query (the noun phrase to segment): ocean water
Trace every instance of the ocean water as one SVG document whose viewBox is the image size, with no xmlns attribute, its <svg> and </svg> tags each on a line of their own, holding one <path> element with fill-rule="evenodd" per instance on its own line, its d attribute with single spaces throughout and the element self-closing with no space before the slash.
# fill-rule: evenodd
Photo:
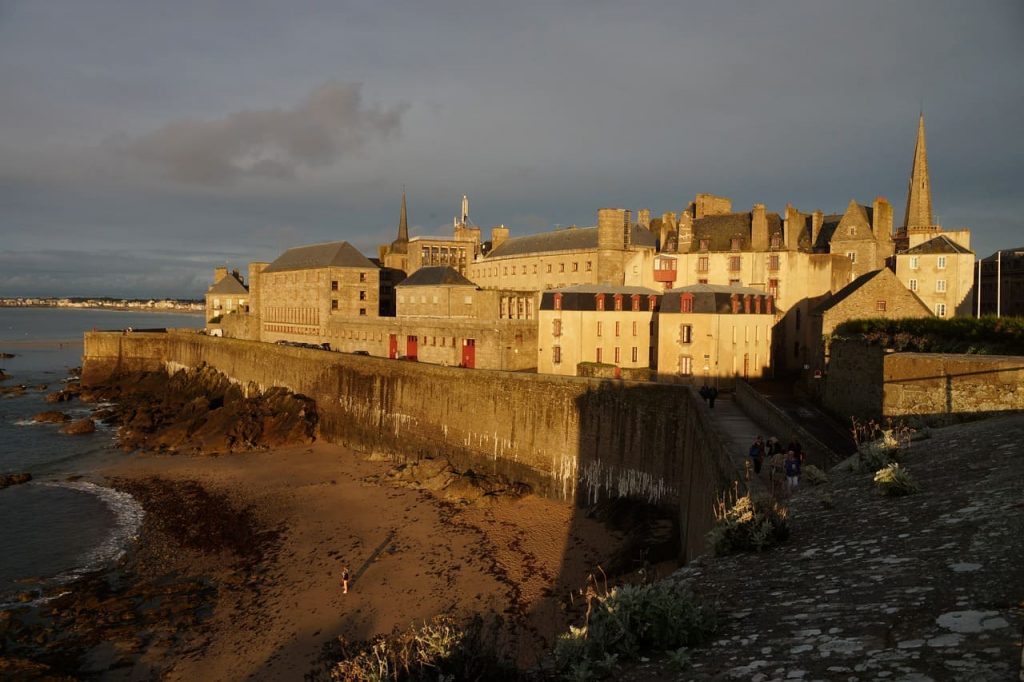
<svg viewBox="0 0 1024 682">
<path fill-rule="evenodd" d="M 114 447 L 114 430 L 99 423 L 95 434 L 80 436 L 61 435 L 58 424 L 35 424 L 30 419 L 43 410 L 58 409 L 77 419 L 88 415 L 91 407 L 75 401 L 53 405 L 45 402 L 46 394 L 60 389 L 72 369 L 81 365 L 82 333 L 92 329 L 199 327 L 204 323 L 202 315 L 173 314 L 49 308 L 0 308 L 0 351 L 16 354 L 14 358 L 0 358 L 0 365 L 10 377 L 1 386 L 24 384 L 30 389 L 22 396 L 0 395 L 0 473 L 30 472 L 34 479 L 29 483 L 0 490 L 0 605 L 11 602 L 13 595 L 62 582 L 116 560 L 134 535 L 142 518 L 142 509 L 129 495 L 104 486 L 96 471 L 126 454 Z"/>
</svg>

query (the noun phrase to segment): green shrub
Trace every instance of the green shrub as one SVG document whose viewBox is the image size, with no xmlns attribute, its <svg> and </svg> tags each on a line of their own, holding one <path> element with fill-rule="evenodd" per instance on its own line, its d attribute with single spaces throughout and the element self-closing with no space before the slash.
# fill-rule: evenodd
<svg viewBox="0 0 1024 682">
<path fill-rule="evenodd" d="M 708 543 L 714 554 L 718 556 L 747 551 L 758 552 L 785 541 L 789 537 L 788 510 L 769 498 L 754 499 L 747 495 L 737 499 L 730 508 L 723 499 L 715 508 L 716 521 L 708 535 Z"/>
<path fill-rule="evenodd" d="M 895 422 L 890 418 L 885 429 L 875 420 L 863 421 L 852 418 L 852 433 L 857 446 L 857 458 L 851 463 L 851 470 L 862 472 L 874 472 L 896 461 L 901 451 L 909 447 L 914 431 L 903 422 Z"/>
<path fill-rule="evenodd" d="M 881 492 L 888 496 L 900 496 L 914 493 L 919 491 L 919 486 L 905 467 L 901 467 L 898 463 L 892 463 L 878 470 L 874 477 L 874 482 Z"/>
<path fill-rule="evenodd" d="M 674 651 L 678 654 L 680 648 L 701 644 L 716 628 L 714 613 L 697 602 L 691 593 L 668 581 L 641 585 L 625 585 L 599 595 L 595 589 L 588 590 L 588 613 L 584 626 L 572 627 L 558 638 L 553 652 L 558 670 L 569 679 L 593 679 L 609 675 L 620 661 L 634 659 L 644 652 Z"/>
<path fill-rule="evenodd" d="M 812 465 L 804 465 L 801 470 L 801 475 L 802 481 L 812 486 L 817 486 L 827 484 L 829 479 L 826 473 L 816 466 Z"/>
<path fill-rule="evenodd" d="M 979 318 L 943 318 L 865 319 L 850 320 L 839 325 L 832 334 L 834 338 L 844 338 L 858 337 L 872 344 L 878 344 L 903 352 L 926 352 L 1024 355 L 1024 318 L 998 318 L 990 316 Z"/>
</svg>

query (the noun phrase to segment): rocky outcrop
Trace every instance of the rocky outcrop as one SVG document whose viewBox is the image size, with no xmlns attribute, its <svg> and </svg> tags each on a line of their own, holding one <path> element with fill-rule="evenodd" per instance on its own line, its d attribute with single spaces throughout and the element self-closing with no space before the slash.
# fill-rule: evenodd
<svg viewBox="0 0 1024 682">
<path fill-rule="evenodd" d="M 50 393 L 46 397 L 46 403 L 55 403 L 68 402 L 78 396 L 81 392 L 80 388 L 76 385 L 69 384 L 64 389 Z"/>
<path fill-rule="evenodd" d="M 95 422 L 90 418 L 85 418 L 83 419 L 74 421 L 68 424 L 61 429 L 62 433 L 70 435 L 84 435 L 94 433 L 96 430 Z"/>
<path fill-rule="evenodd" d="M 70 421 L 70 417 L 66 414 L 62 412 L 53 410 L 49 410 L 36 414 L 32 419 L 33 422 L 42 423 L 64 423 Z"/>
<path fill-rule="evenodd" d="M 3 369 L 0 369 L 0 381 L 3 381 L 9 378 L 9 375 L 5 373 Z"/>
<path fill-rule="evenodd" d="M 381 477 L 381 481 L 396 485 L 430 491 L 445 500 L 470 503 L 490 502 L 502 498 L 517 498 L 531 492 L 528 485 L 507 480 L 505 477 L 480 474 L 471 470 L 458 472 L 447 459 L 423 459 L 394 467 Z"/>
<path fill-rule="evenodd" d="M 163 373 L 138 373 L 121 376 L 105 386 L 91 387 L 88 398 L 114 401 L 117 405 L 93 416 L 120 425 L 118 436 L 122 448 L 194 453 L 224 453 L 312 442 L 316 436 L 317 414 L 314 400 L 276 386 L 262 393 L 255 385 L 239 385 L 210 367 L 202 366 L 192 370 L 181 370 L 170 376 Z"/>
<path fill-rule="evenodd" d="M 10 486 L 26 483 L 32 480 L 31 474 L 27 473 L 13 473 L 11 474 L 0 474 L 0 489 L 6 488 Z"/>
<path fill-rule="evenodd" d="M 16 396 L 23 395 L 27 390 L 27 386 L 23 384 L 19 385 L 9 386 L 0 386 L 0 395 Z"/>
</svg>

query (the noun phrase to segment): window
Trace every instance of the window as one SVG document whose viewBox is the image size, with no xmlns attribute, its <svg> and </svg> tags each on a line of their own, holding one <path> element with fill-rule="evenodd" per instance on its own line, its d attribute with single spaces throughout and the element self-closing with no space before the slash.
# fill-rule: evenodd
<svg viewBox="0 0 1024 682">
<path fill-rule="evenodd" d="M 561 336 L 562 332 L 562 322 L 560 319 L 552 320 L 552 332 L 553 336 L 557 337 Z"/>
<path fill-rule="evenodd" d="M 699 278 L 698 280 L 698 284 L 704 284 L 704 285 L 708 284 L 708 281 L 710 281 L 706 278 Z"/>
<path fill-rule="evenodd" d="M 591 261 L 587 261 L 586 264 L 586 270 L 587 272 L 591 272 L 592 270 L 592 263 Z"/>
<path fill-rule="evenodd" d="M 708 272 L 709 268 L 709 257 L 705 256 L 700 256 L 702 257 L 698 257 L 697 264 L 697 271 L 704 273 Z"/>
<path fill-rule="evenodd" d="M 856 231 L 856 226 L 850 226 L 847 231 L 848 236 L 853 237 L 857 236 L 856 235 L 857 229 Z"/>
<path fill-rule="evenodd" d="M 768 262 L 768 266 L 769 270 L 775 271 L 779 270 L 780 264 L 780 259 L 779 255 L 773 254 L 769 256 Z"/>
<path fill-rule="evenodd" d="M 503 274 L 506 275 L 508 275 L 508 268 L 506 265 L 503 270 Z"/>
<path fill-rule="evenodd" d="M 742 243 L 742 238 L 733 237 L 730 241 L 730 251 L 740 251 Z"/>
<path fill-rule="evenodd" d="M 636 347 L 632 347 L 631 354 L 631 361 L 635 364 L 638 360 L 638 348 Z"/>
<path fill-rule="evenodd" d="M 556 293 L 553 297 L 553 304 L 555 310 L 562 310 L 562 293 Z"/>
<path fill-rule="evenodd" d="M 331 309 L 333 310 L 337 310 L 338 308 L 338 303 L 339 303 L 337 299 L 332 299 L 331 302 Z"/>
<path fill-rule="evenodd" d="M 728 260 L 729 260 L 729 270 L 735 272 L 741 269 L 741 256 L 730 256 Z"/>
<path fill-rule="evenodd" d="M 770 240 L 770 248 L 779 248 L 781 245 L 781 236 L 776 233 L 771 235 Z"/>
<path fill-rule="evenodd" d="M 337 291 L 338 289 L 338 281 L 336 280 L 332 280 L 331 283 L 331 290 L 333 291 Z"/>
<path fill-rule="evenodd" d="M 631 310 L 636 312 L 640 310 L 640 294 L 633 294 L 631 297 Z"/>
<path fill-rule="evenodd" d="M 943 302 L 936 305 L 936 315 L 939 317 L 946 317 L 946 306 Z"/>
<path fill-rule="evenodd" d="M 846 254 L 847 258 L 853 263 L 856 263 L 857 256 L 856 252 L 852 251 L 848 251 Z"/>
<path fill-rule="evenodd" d="M 778 297 L 779 279 L 768 279 L 768 293 L 774 298 Z"/>
<path fill-rule="evenodd" d="M 910 279 L 909 282 L 909 287 L 910 291 L 915 292 L 918 290 L 918 280 L 916 279 Z"/>
<path fill-rule="evenodd" d="M 601 363 L 602 361 L 602 348 L 597 348 L 596 351 L 596 362 Z"/>
<path fill-rule="evenodd" d="M 681 356 L 679 359 L 679 373 L 684 376 L 688 376 L 692 375 L 692 358 L 688 356 Z"/>
<path fill-rule="evenodd" d="M 366 282 L 367 280 L 367 273 L 365 272 L 360 272 L 359 275 L 359 281 L 362 282 Z"/>
<path fill-rule="evenodd" d="M 561 364 L 561 346 L 555 345 L 552 349 L 552 356 L 553 364 Z"/>
<path fill-rule="evenodd" d="M 634 337 L 638 335 L 638 322 L 633 320 L 632 325 L 632 334 Z"/>
<path fill-rule="evenodd" d="M 938 256 L 937 261 L 937 268 L 940 269 L 945 269 L 946 267 L 946 256 Z"/>
<path fill-rule="evenodd" d="M 596 330 L 596 334 L 598 337 L 602 337 L 603 323 L 600 321 L 597 322 Z"/>
<path fill-rule="evenodd" d="M 473 299 L 471 295 L 467 295 L 465 296 L 464 297 L 464 304 L 469 305 L 473 304 Z"/>
<path fill-rule="evenodd" d="M 919 265 L 919 260 L 917 256 L 912 256 L 910 259 L 910 268 L 915 270 L 918 269 Z"/>
<path fill-rule="evenodd" d="M 367 292 L 364 290 L 360 290 L 359 293 L 359 300 L 367 300 Z"/>
<path fill-rule="evenodd" d="M 801 324 L 801 310 L 798 308 L 795 315 L 795 326 L 796 330 L 800 330 Z"/>
<path fill-rule="evenodd" d="M 685 294 L 680 297 L 680 313 L 691 313 L 693 310 L 693 298 L 691 294 Z"/>
<path fill-rule="evenodd" d="M 360 308 L 359 311 L 359 315 L 361 316 L 365 316 L 367 315 L 367 311 L 366 308 Z"/>
<path fill-rule="evenodd" d="M 579 266 L 578 262 L 573 262 L 572 265 L 572 270 L 573 272 L 577 272 L 579 270 Z"/>
<path fill-rule="evenodd" d="M 876 301 L 876 312 L 885 312 L 886 310 L 887 304 L 885 300 Z"/>
<path fill-rule="evenodd" d="M 942 279 L 936 280 L 936 292 L 942 293 L 946 291 L 946 280 Z"/>
<path fill-rule="evenodd" d="M 704 251 L 709 250 L 710 240 L 706 238 L 699 239 L 699 250 Z"/>
<path fill-rule="evenodd" d="M 740 279 L 736 279 L 732 278 L 729 281 L 729 285 L 732 286 L 739 286 L 742 284 L 741 283 Z"/>
<path fill-rule="evenodd" d="M 552 271 L 552 264 L 547 264 L 546 268 L 546 272 L 549 273 L 553 272 Z"/>
<path fill-rule="evenodd" d="M 688 324 L 680 324 L 680 335 L 679 339 L 680 343 L 687 344 L 692 343 L 692 326 Z"/>
<path fill-rule="evenodd" d="M 564 273 L 565 271 L 565 265 L 564 263 L 560 263 L 559 266 L 559 271 L 560 273 Z"/>
<path fill-rule="evenodd" d="M 605 298 L 604 294 L 596 294 L 596 309 L 599 311 L 605 311 Z"/>
<path fill-rule="evenodd" d="M 614 351 L 614 361 L 615 365 L 620 363 L 620 348 L 615 346 Z"/>
<path fill-rule="evenodd" d="M 623 300 L 622 294 L 614 294 L 614 310 L 618 311 L 622 311 L 622 298 Z"/>
<path fill-rule="evenodd" d="M 615 336 L 618 337 L 620 336 L 620 327 L 621 323 L 617 320 L 615 323 Z"/>
</svg>

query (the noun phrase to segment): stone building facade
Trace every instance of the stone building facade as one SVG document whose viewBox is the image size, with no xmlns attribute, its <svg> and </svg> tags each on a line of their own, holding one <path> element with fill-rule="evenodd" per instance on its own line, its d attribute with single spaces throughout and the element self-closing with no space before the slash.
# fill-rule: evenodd
<svg viewBox="0 0 1024 682">
<path fill-rule="evenodd" d="M 1018 248 L 999 251 L 980 261 L 980 273 L 976 274 L 976 290 L 980 286 L 980 296 L 976 295 L 975 310 L 978 310 L 979 298 L 981 315 L 992 315 L 1024 317 L 1024 246 Z M 977 282 L 980 274 L 980 285 Z"/>
<path fill-rule="evenodd" d="M 599 285 L 576 285 L 549 290 L 542 294 L 538 322 L 538 341 L 536 349 L 536 364 L 538 373 L 578 375 L 580 362 L 613 365 L 619 368 L 653 368 L 657 361 L 654 330 L 659 298 L 659 292 L 649 288 Z"/>
<path fill-rule="evenodd" d="M 229 273 L 227 267 L 216 267 L 214 273 L 213 282 L 205 294 L 205 319 L 208 329 L 217 336 L 222 332 L 220 326 L 225 316 L 235 314 L 247 314 L 249 310 L 249 290 L 238 270 L 234 270 Z"/>
<path fill-rule="evenodd" d="M 931 239 L 908 249 L 895 257 L 896 275 L 906 288 L 915 293 L 928 307 L 935 316 L 942 318 L 971 316 L 974 306 L 975 253 L 943 233 L 941 233 Z"/>
<path fill-rule="evenodd" d="M 700 284 L 673 289 L 663 294 L 657 322 L 658 378 L 724 387 L 732 385 L 736 378 L 757 379 L 770 374 L 773 343 L 772 338 L 776 317 L 772 297 L 762 290 L 749 287 Z"/>
</svg>

